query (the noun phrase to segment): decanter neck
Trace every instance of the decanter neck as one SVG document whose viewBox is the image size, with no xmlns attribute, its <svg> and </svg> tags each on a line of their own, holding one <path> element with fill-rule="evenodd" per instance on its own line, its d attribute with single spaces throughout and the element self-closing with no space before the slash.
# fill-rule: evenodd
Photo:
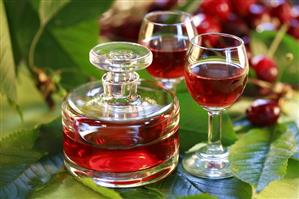
<svg viewBox="0 0 299 199">
<path fill-rule="evenodd" d="M 119 105 L 121 106 L 134 103 L 137 103 L 139 97 L 137 94 L 137 88 L 139 80 L 139 76 L 136 72 L 132 71 L 120 72 L 114 72 L 110 71 L 103 75 L 102 80 L 102 82 L 104 90 L 103 96 L 102 96 L 104 101 L 109 104 L 118 106 Z"/>
</svg>

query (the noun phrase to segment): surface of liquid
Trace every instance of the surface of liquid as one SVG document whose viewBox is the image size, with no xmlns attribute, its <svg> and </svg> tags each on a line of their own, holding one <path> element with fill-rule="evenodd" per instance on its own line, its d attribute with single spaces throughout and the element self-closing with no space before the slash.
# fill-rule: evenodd
<svg viewBox="0 0 299 199">
<path fill-rule="evenodd" d="M 176 78 L 184 76 L 184 69 L 186 58 L 186 54 L 188 46 L 189 41 L 187 37 L 163 36 L 158 37 L 154 37 L 149 39 L 142 42 L 142 44 L 150 48 L 153 54 L 153 61 L 151 65 L 147 69 L 149 73 L 155 77 L 162 78 Z"/>
<path fill-rule="evenodd" d="M 234 64 L 228 64 L 224 62 L 204 62 L 187 68 L 185 72 L 185 79 L 187 87 L 191 94 L 194 99 L 201 105 L 205 107 L 213 107 L 218 108 L 227 107 L 233 104 L 239 97 L 242 93 L 247 81 L 247 74 L 246 69 L 238 65 Z"/>
</svg>

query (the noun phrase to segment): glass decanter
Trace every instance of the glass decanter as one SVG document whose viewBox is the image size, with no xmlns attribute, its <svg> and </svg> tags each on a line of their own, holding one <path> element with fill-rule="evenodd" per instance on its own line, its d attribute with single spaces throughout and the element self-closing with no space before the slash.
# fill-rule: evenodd
<svg viewBox="0 0 299 199">
<path fill-rule="evenodd" d="M 100 69 L 107 71 L 102 77 L 102 81 L 91 82 L 74 89 L 66 98 L 62 106 L 62 117 L 64 136 L 64 147 L 65 165 L 69 172 L 78 178 L 90 178 L 94 184 L 109 187 L 133 187 L 155 182 L 167 176 L 174 169 L 178 162 L 179 142 L 178 138 L 179 106 L 177 98 L 171 93 L 161 88 L 155 82 L 140 80 L 139 75 L 135 71 L 143 69 L 150 65 L 152 61 L 152 54 L 149 49 L 138 44 L 126 42 L 110 42 L 95 46 L 90 52 L 90 62 Z"/>
</svg>

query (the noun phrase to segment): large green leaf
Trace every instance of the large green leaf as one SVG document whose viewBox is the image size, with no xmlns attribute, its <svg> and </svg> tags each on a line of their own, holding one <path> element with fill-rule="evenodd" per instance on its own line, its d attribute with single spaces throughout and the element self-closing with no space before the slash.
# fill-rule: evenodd
<svg viewBox="0 0 299 199">
<path fill-rule="evenodd" d="M 148 186 L 156 188 L 164 193 L 167 198 L 175 198 L 178 196 L 185 196 L 198 194 L 203 193 L 208 193 L 220 199 L 251 199 L 252 190 L 251 192 L 251 186 L 235 178 L 231 178 L 220 180 L 211 180 L 195 177 L 187 173 L 182 167 L 180 162 L 176 171 L 167 178 L 156 183 Z"/>
<path fill-rule="evenodd" d="M 19 173 L 12 173 L 12 176 L 8 175 L 6 177 L 6 169 L 12 167 L 20 168 L 24 168 L 28 164 L 32 163 L 36 161 L 43 156 L 43 152 L 34 150 L 34 144 L 37 137 L 36 130 L 28 130 L 26 131 L 19 131 L 4 137 L 0 138 L 0 152 L 1 156 L 0 161 L 0 176 L 2 176 L 1 181 L 2 183 L 4 178 L 6 183 L 8 179 L 14 179 L 14 175 Z"/>
<path fill-rule="evenodd" d="M 55 126 L 52 122 L 51 124 L 42 126 L 31 130 L 24 130 L 9 134 L 0 138 L 0 198 L 17 199 L 25 198 L 33 189 L 48 182 L 52 175 L 57 173 L 62 167 L 62 155 L 48 156 L 50 154 L 61 153 L 61 145 L 58 141 L 62 138 L 58 138 L 61 133 L 57 124 Z M 54 121 L 54 123 L 61 123 L 60 121 Z M 45 137 L 46 139 L 47 144 L 45 144 Z M 47 137 L 43 135 L 47 133 Z M 50 140 L 54 140 L 53 144 Z M 56 144 L 60 145 L 58 148 Z"/>
<path fill-rule="evenodd" d="M 217 198 L 208 194 L 196 194 L 198 195 L 193 195 L 181 197 L 176 198 L 178 199 L 217 199 Z"/>
<path fill-rule="evenodd" d="M 93 20 L 86 20 L 79 23 L 72 25 L 74 26 L 59 27 L 51 29 L 52 36 L 54 37 L 59 45 L 70 58 L 72 58 L 73 63 L 74 63 L 78 66 L 77 70 L 82 71 L 86 74 L 90 76 L 94 76 L 100 79 L 101 75 L 101 71 L 100 71 L 90 64 L 89 59 L 89 52 L 91 48 L 95 46 L 98 42 L 98 24 L 97 20 L 91 19 Z M 83 74 L 77 73 L 76 76 L 80 76 Z"/>
<path fill-rule="evenodd" d="M 31 2 L 35 2 L 37 9 L 38 7 L 39 1 L 23 0 L 25 1 L 4 1 L 7 13 L 8 22 L 11 29 L 10 35 L 12 39 L 13 43 L 13 48 L 16 55 L 15 58 L 17 64 L 23 61 L 27 62 L 28 60 L 29 49 L 31 45 L 33 39 L 35 35 L 39 28 L 40 23 L 39 18 L 37 11 L 35 11 Z M 18 72 L 18 66 L 17 69 Z"/>
<path fill-rule="evenodd" d="M 83 178 L 78 179 L 78 181 L 90 188 L 96 192 L 98 192 L 100 194 L 104 197 L 116 199 L 120 199 L 122 198 L 119 193 L 111 189 L 104 187 L 95 185 L 93 179 L 87 178 L 81 177 Z"/>
<path fill-rule="evenodd" d="M 56 173 L 62 169 L 63 162 L 61 154 L 60 156 L 56 156 L 45 158 L 39 162 L 28 165 L 25 167 L 20 167 L 22 166 L 10 168 L 10 167 L 4 170 L 3 174 L 6 175 L 0 175 L 1 182 L 0 185 L 0 198 L 11 199 L 26 199 L 32 190 L 37 187 L 45 184 L 51 179 L 52 175 Z"/>
<path fill-rule="evenodd" d="M 259 192 L 265 188 L 271 181 L 281 179 L 285 175 L 287 166 L 288 159 L 295 153 L 296 147 L 295 139 L 291 131 L 289 131 L 286 125 L 278 125 L 274 128 L 268 129 L 254 129 L 244 135 L 231 147 L 229 157 L 232 171 L 236 177 L 254 186 L 257 192 Z"/>
<path fill-rule="evenodd" d="M 298 124 L 294 123 L 295 122 L 291 122 L 287 124 L 288 127 L 288 131 L 292 132 L 293 135 L 295 139 L 296 145 L 296 147 L 295 154 L 291 157 L 299 161 L 299 131 Z"/>
<path fill-rule="evenodd" d="M 50 111 L 41 95 L 35 87 L 34 82 L 31 78 L 31 76 L 24 65 L 19 67 L 19 71 L 17 81 L 17 87 L 18 103 L 23 114 L 23 122 L 14 108 L 10 106 L 6 100 L 0 96 L 0 103 L 1 107 L 0 112 L 0 138 L 8 135 L 11 133 L 25 129 L 33 129 L 37 125 L 43 123 L 47 123 L 54 119 L 60 112 L 60 107 L 58 106 L 54 111 Z"/>
<path fill-rule="evenodd" d="M 8 97 L 11 101 L 16 101 L 16 88 L 15 65 L 14 61 L 13 52 L 9 30 L 9 26 L 7 21 L 6 12 L 3 0 L 1 0 L 0 3 L 0 30 L 1 28 L 0 35 L 0 39 L 1 37 L 0 44 L 0 83 L 1 81 L 0 88 L 0 95 L 3 94 Z"/>
<path fill-rule="evenodd" d="M 62 69 L 62 71 L 75 71 L 78 78 L 84 74 L 95 76 L 100 73 L 89 65 L 88 56 L 88 52 L 98 41 L 98 16 L 109 8 L 113 1 L 92 0 L 84 1 L 74 0 L 64 4 L 60 8 L 55 3 L 55 8 L 60 9 L 59 11 L 51 15 L 51 21 L 46 28 L 45 33 L 41 38 L 37 46 L 36 53 L 37 53 L 35 57 L 37 66 L 47 67 L 54 69 Z M 67 74 L 62 77 L 69 78 Z M 51 49 L 47 47 L 51 45 Z"/>
<path fill-rule="evenodd" d="M 140 188 L 122 189 L 117 189 L 117 190 L 124 199 L 137 199 L 141 198 L 146 199 L 161 199 L 165 198 L 161 192 L 158 189 L 146 187 L 142 187 Z"/>
<path fill-rule="evenodd" d="M 284 98 L 283 103 L 281 105 L 281 109 L 283 113 L 287 115 L 287 117 L 286 119 L 290 121 L 298 121 L 299 123 L 299 92 L 297 91 L 292 93 L 294 94 L 290 97 L 288 97 Z"/>
<path fill-rule="evenodd" d="M 277 198 L 286 199 L 298 199 L 299 193 L 299 174 L 298 170 L 299 166 L 299 161 L 289 160 L 288 165 L 288 169 L 285 178 L 277 181 L 274 181 L 267 186 L 261 193 L 257 195 L 257 199 L 273 199 Z"/>
<path fill-rule="evenodd" d="M 47 154 L 47 150 L 40 150 L 35 148 L 38 141 L 39 133 L 37 128 L 32 130 L 28 130 L 20 131 L 1 138 L 0 141 L 0 152 L 1 156 L 0 161 L 0 198 L 14 199 L 25 198 L 37 185 L 44 184 L 50 179 L 51 175 L 55 174 L 58 170 L 62 168 L 62 160 L 61 156 L 45 158 L 41 161 L 37 162 L 43 155 Z"/>
<path fill-rule="evenodd" d="M 274 56 L 279 68 L 279 80 L 283 82 L 298 84 L 299 82 L 299 52 L 298 50 L 299 46 L 299 42 L 289 35 L 285 35 L 282 40 Z M 268 49 L 272 42 L 276 34 L 276 32 L 265 31 L 260 33 L 254 31 L 251 35 L 251 44 L 253 51 L 254 55 L 266 54 Z M 287 58 L 287 55 L 291 55 L 292 59 Z"/>
<path fill-rule="evenodd" d="M 97 18 L 111 6 L 113 2 L 113 0 L 108 1 L 98 0 L 84 0 L 86 1 L 78 0 L 72 0 L 58 13 L 57 14 L 49 24 L 50 28 L 54 28 L 63 26 L 67 26 L 71 27 L 72 26 L 80 23 L 84 21 L 94 20 L 97 21 Z"/>
<path fill-rule="evenodd" d="M 60 10 L 68 3 L 71 1 L 69 0 L 63 0 L 55 1 L 41 0 L 39 6 L 39 15 L 40 21 L 43 26 L 47 24 L 59 11 Z"/>
<path fill-rule="evenodd" d="M 94 0 L 92 1 L 72 1 L 61 6 L 59 12 L 51 15 L 51 20 L 45 29 L 37 45 L 35 56 L 35 62 L 37 66 L 61 71 L 62 79 L 61 83 L 63 87 L 70 89 L 86 81 L 88 76 L 100 77 L 100 72 L 89 64 L 88 51 L 98 43 L 98 24 L 97 17 L 103 12 L 108 9 L 113 1 L 108 1 Z"/>
<path fill-rule="evenodd" d="M 98 16 L 109 8 L 113 1 L 91 0 L 82 2 L 77 0 L 67 1 L 60 1 L 55 3 L 52 1 L 33 1 L 28 0 L 20 2 L 12 1 L 4 2 L 8 12 L 9 23 L 13 30 L 11 35 L 13 39 L 15 52 L 26 61 L 28 61 L 28 54 L 33 40 L 40 28 L 40 21 L 45 25 L 39 39 L 37 39 L 37 44 L 34 55 L 34 61 L 36 66 L 45 68 L 49 70 L 59 70 L 62 77 L 61 83 L 65 88 L 70 89 L 86 81 L 89 76 L 93 76 L 98 77 L 100 73 L 89 64 L 88 59 L 88 53 L 91 48 L 98 43 Z"/>
<path fill-rule="evenodd" d="M 117 199 L 119 198 L 114 196 L 118 194 L 116 192 L 110 196 L 106 194 L 107 190 L 111 191 L 109 192 L 113 192 L 115 191 L 105 188 L 100 189 L 105 192 L 102 196 L 99 192 L 94 191 L 86 186 L 78 182 L 72 177 L 66 174 L 67 173 L 61 173 L 63 174 L 56 175 L 54 179 L 45 187 L 43 189 L 37 190 L 32 194 L 31 199 L 51 199 L 55 198 L 76 199 L 81 199 L 85 198 L 92 199 Z"/>
</svg>

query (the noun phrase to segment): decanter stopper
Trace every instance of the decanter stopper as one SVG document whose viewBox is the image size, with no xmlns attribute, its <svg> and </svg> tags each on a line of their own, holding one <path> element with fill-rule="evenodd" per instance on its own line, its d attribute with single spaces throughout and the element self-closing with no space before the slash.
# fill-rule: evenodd
<svg viewBox="0 0 299 199">
<path fill-rule="evenodd" d="M 95 66 L 100 69 L 104 70 L 108 72 L 103 75 L 102 80 L 104 91 L 102 98 L 104 103 L 123 106 L 134 103 L 138 103 L 137 87 L 139 80 L 139 75 L 135 71 L 143 69 L 150 65 L 152 61 L 153 57 L 151 51 L 147 48 L 139 44 L 128 42 L 107 42 L 109 43 L 100 44 L 91 49 L 89 56 L 90 62 Z"/>
<path fill-rule="evenodd" d="M 100 69 L 112 72 L 118 73 L 122 73 L 135 71 L 143 69 L 150 65 L 152 61 L 152 55 L 151 51 L 147 48 L 141 45 L 136 43 L 126 42 L 107 42 L 109 43 L 100 44 L 91 49 L 89 54 L 90 62 L 95 66 Z"/>
</svg>

